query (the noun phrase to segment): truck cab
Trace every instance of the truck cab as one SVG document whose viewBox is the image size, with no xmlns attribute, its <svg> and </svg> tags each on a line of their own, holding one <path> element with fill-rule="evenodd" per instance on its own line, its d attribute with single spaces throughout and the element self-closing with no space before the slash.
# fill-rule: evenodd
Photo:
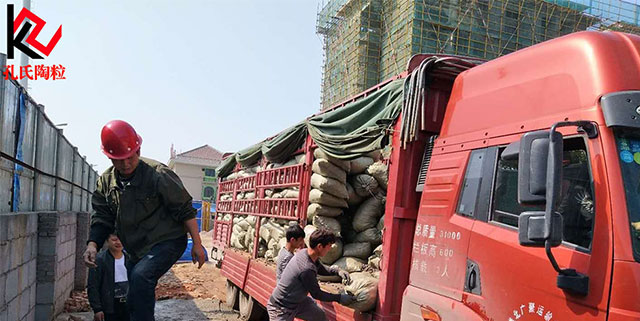
<svg viewBox="0 0 640 321">
<path fill-rule="evenodd" d="M 640 37 L 621 33 L 580 32 L 535 45 L 464 71 L 455 80 L 438 135 L 433 144 L 429 161 L 422 164 L 426 175 L 422 185 L 413 240 L 409 279 L 402 301 L 401 320 L 640 320 L 640 84 Z"/>
</svg>

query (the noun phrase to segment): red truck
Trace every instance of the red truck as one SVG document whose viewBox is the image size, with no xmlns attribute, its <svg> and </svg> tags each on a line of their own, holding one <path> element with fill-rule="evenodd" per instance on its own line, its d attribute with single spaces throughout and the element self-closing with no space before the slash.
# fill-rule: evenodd
<svg viewBox="0 0 640 321">
<path fill-rule="evenodd" d="M 383 134 L 390 137 L 389 170 L 377 304 L 374 311 L 363 313 L 335 304 L 321 303 L 330 320 L 597 320 L 640 320 L 640 42 L 640 37 L 621 33 L 579 32 L 539 44 L 485 63 L 459 57 L 419 55 L 410 58 L 406 71 L 303 123 L 311 124 L 314 118 L 336 114 L 402 81 L 400 101 L 387 99 L 388 104 L 401 103 L 401 113 L 391 115 L 397 119 Z M 255 200 L 218 200 L 217 212 L 294 220 L 305 225 L 314 148 L 325 148 L 326 144 L 314 140 L 310 126 L 301 148 L 292 154 L 305 154 L 304 164 L 261 170 L 252 176 L 219 182 L 219 195 L 239 190 L 255 192 Z M 228 280 L 231 304 L 235 302 L 233 294 L 238 293 L 240 309 L 245 319 L 259 315 L 276 283 L 273 267 L 252 255 L 229 248 L 232 221 L 221 221 L 219 213 L 214 228 L 214 258 L 220 260 L 222 273 Z M 264 189 L 296 186 L 300 191 L 298 199 L 265 199 Z"/>
</svg>

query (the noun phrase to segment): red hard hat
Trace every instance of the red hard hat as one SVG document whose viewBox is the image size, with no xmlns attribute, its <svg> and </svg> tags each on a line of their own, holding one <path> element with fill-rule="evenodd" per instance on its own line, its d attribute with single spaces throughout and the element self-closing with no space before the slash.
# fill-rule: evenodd
<svg viewBox="0 0 640 321">
<path fill-rule="evenodd" d="M 119 120 L 111 120 L 102 128 L 101 135 L 101 148 L 104 154 L 111 159 L 125 159 L 137 152 L 140 148 L 143 139 L 138 135 L 133 127 L 125 121 Z"/>
</svg>

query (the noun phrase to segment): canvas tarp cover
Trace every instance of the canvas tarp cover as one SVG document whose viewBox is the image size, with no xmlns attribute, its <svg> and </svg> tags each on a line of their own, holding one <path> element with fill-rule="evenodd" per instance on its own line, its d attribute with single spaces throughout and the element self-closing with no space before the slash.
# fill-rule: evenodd
<svg viewBox="0 0 640 321">
<path fill-rule="evenodd" d="M 364 98 L 332 111 L 315 116 L 308 120 L 308 131 L 318 147 L 331 156 L 341 159 L 351 159 L 371 151 L 381 149 L 385 133 L 393 124 L 401 111 L 403 98 L 403 80 L 396 80 L 377 91 Z"/>
<path fill-rule="evenodd" d="M 243 167 L 247 167 L 254 164 L 260 160 L 262 156 L 262 152 L 261 145 L 262 147 L 262 142 L 240 151 L 236 155 L 236 161 L 242 165 Z"/>
<path fill-rule="evenodd" d="M 225 160 L 218 168 L 219 177 L 224 177 L 231 173 L 237 162 L 246 167 L 259 161 L 263 154 L 269 161 L 281 163 L 289 159 L 293 153 L 302 145 L 308 132 L 318 146 L 327 154 L 339 159 L 352 159 L 372 151 L 381 149 L 386 131 L 391 127 L 401 111 L 403 98 L 403 80 L 395 80 L 382 88 L 366 97 L 331 111 L 315 116 L 284 131 L 272 139 L 252 146 L 236 153 Z"/>
<path fill-rule="evenodd" d="M 229 175 L 233 170 L 237 162 L 236 161 L 236 156 L 237 155 L 233 154 L 224 159 L 218 167 L 216 171 L 217 172 L 219 177 L 225 177 Z"/>
<path fill-rule="evenodd" d="M 277 163 L 283 163 L 289 160 L 293 153 L 301 147 L 305 140 L 307 133 L 306 123 L 302 122 L 282 132 L 270 140 L 264 142 L 261 149 L 262 153 L 270 162 Z"/>
</svg>

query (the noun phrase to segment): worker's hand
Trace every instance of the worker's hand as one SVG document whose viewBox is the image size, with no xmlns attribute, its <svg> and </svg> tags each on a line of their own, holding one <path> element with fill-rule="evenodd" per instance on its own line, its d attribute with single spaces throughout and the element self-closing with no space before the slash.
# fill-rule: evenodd
<svg viewBox="0 0 640 321">
<path fill-rule="evenodd" d="M 101 311 L 102 312 L 98 312 L 94 314 L 94 321 L 104 321 L 105 319 L 104 313 Z"/>
<path fill-rule="evenodd" d="M 84 262 L 87 267 L 92 268 L 98 267 L 95 263 L 95 261 L 97 253 L 97 246 L 95 242 L 89 242 L 85 251 L 83 255 Z"/>
<path fill-rule="evenodd" d="M 338 274 L 342 279 L 342 283 L 345 284 L 350 284 L 351 282 L 350 274 L 346 271 L 342 270 L 340 270 L 339 269 Z"/>
<path fill-rule="evenodd" d="M 201 244 L 193 244 L 192 251 L 191 250 L 192 258 L 192 262 L 195 264 L 197 260 L 198 264 L 198 269 L 200 269 L 206 260 L 204 250 Z"/>
<path fill-rule="evenodd" d="M 350 294 L 346 293 L 342 293 L 341 295 L 340 293 L 340 299 L 339 303 L 343 305 L 347 305 L 351 304 L 356 301 L 356 297 Z"/>
</svg>

